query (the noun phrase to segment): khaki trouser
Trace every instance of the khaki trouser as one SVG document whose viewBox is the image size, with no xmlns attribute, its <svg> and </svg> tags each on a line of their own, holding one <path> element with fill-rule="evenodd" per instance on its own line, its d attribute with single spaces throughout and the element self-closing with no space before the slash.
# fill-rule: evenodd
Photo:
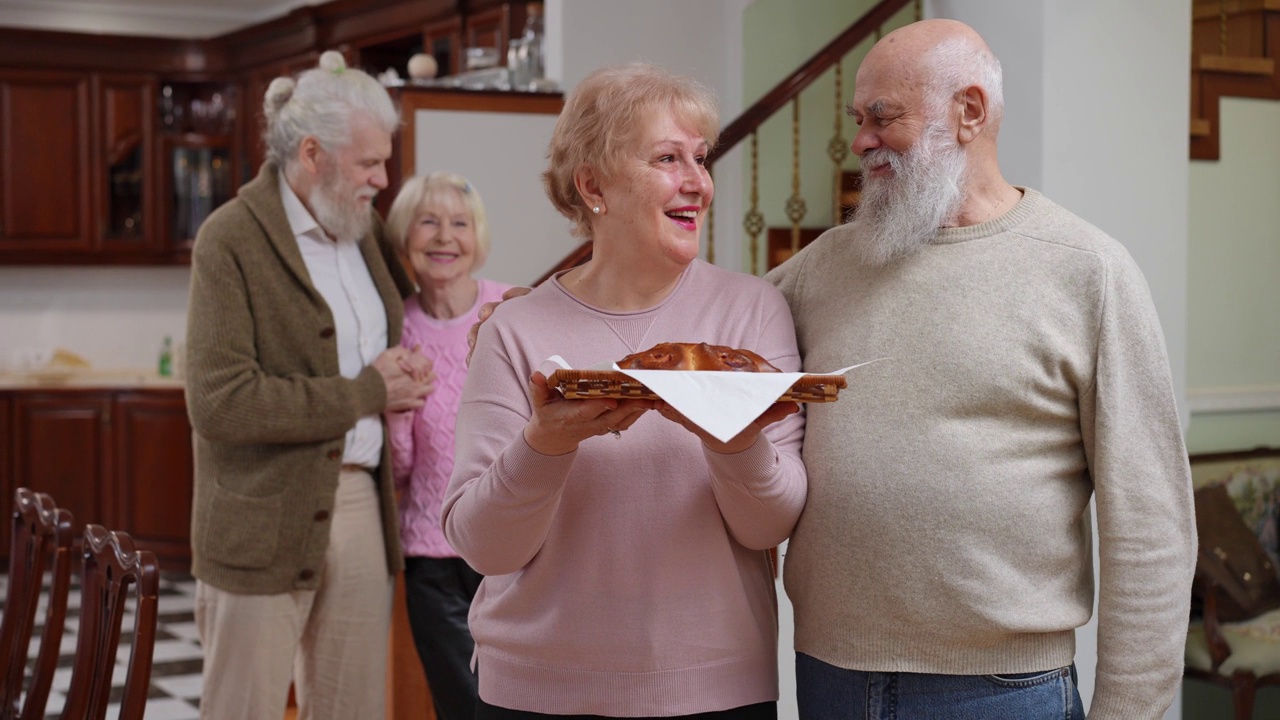
<svg viewBox="0 0 1280 720">
<path fill-rule="evenodd" d="M 199 712 L 202 720 L 273 720 L 284 717 L 290 681 L 294 681 L 299 707 L 298 720 L 381 720 L 385 715 L 387 649 L 394 578 L 387 572 L 377 490 L 369 472 L 343 470 L 340 476 L 321 585 L 316 591 L 296 591 L 273 595 L 237 595 L 197 581 L 195 615 L 203 649 L 203 689 Z"/>
</svg>

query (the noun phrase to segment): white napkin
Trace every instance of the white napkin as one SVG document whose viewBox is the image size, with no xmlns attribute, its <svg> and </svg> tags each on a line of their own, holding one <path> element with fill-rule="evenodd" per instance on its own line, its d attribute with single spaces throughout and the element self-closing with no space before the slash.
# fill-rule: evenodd
<svg viewBox="0 0 1280 720">
<path fill-rule="evenodd" d="M 727 442 L 739 433 L 771 405 L 799 379 L 809 374 L 838 375 L 885 358 L 879 358 L 827 373 L 766 373 L 656 370 L 621 370 L 613 362 L 589 368 L 615 370 L 643 384 L 691 421 L 722 442 Z M 572 369 L 559 355 L 544 360 L 543 366 L 551 365 L 565 369 Z"/>
</svg>

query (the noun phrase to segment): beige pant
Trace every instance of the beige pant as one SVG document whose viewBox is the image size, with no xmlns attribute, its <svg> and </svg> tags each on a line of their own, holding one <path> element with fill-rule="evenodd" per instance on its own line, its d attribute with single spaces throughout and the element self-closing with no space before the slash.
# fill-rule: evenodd
<svg viewBox="0 0 1280 720">
<path fill-rule="evenodd" d="M 316 591 L 295 591 L 274 595 L 234 594 L 197 581 L 195 615 L 203 647 L 203 691 L 200 706 L 201 720 L 275 720 L 283 718 L 291 679 L 295 684 L 300 720 L 381 720 L 385 715 L 387 649 L 394 578 L 387 572 L 377 490 L 369 473 L 343 471 L 340 477 L 321 585 Z"/>
</svg>

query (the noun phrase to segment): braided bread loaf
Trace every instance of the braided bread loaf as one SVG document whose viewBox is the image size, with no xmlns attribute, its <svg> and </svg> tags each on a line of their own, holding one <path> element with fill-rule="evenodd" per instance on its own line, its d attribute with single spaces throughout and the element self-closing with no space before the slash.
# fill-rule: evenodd
<svg viewBox="0 0 1280 720">
<path fill-rule="evenodd" d="M 680 370 L 758 372 L 781 372 L 765 359 L 751 351 L 704 343 L 682 343 L 670 342 L 658 344 L 647 350 L 624 357 L 617 364 L 620 369 L 647 370 Z"/>
</svg>

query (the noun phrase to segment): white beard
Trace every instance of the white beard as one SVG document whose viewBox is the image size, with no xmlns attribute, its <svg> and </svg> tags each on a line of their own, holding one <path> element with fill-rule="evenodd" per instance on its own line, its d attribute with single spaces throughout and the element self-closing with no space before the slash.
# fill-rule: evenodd
<svg viewBox="0 0 1280 720">
<path fill-rule="evenodd" d="M 863 263 L 876 266 L 884 265 L 915 252 L 929 243 L 938 229 L 956 216 L 963 201 L 967 159 L 962 149 L 940 126 L 930 126 L 904 154 L 884 147 L 869 151 L 862 156 L 862 166 L 869 167 L 888 162 L 893 172 L 888 178 L 864 177 L 859 205 L 851 222 L 856 238 L 855 250 Z"/>
<path fill-rule="evenodd" d="M 339 172 L 331 170 L 324 179 L 309 195 L 308 200 L 317 222 L 336 242 L 355 242 L 364 237 L 372 228 L 372 217 L 369 206 L 359 201 L 364 198 L 372 199 L 377 192 L 366 189 L 356 190 L 347 186 Z"/>
</svg>

